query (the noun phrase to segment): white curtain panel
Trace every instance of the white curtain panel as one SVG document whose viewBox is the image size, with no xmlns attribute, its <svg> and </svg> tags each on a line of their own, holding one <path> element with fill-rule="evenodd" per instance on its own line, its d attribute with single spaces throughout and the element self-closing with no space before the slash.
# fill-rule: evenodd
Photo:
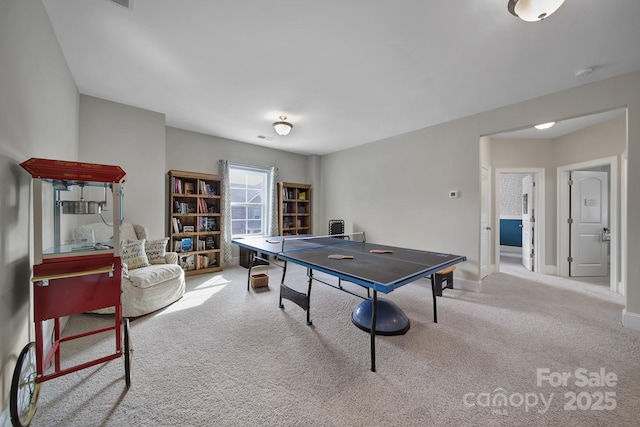
<svg viewBox="0 0 640 427">
<path fill-rule="evenodd" d="M 228 264 L 232 263 L 231 240 L 231 218 L 230 197 L 229 174 L 229 162 L 226 160 L 219 160 L 219 174 L 223 177 L 222 182 L 222 191 L 223 205 L 222 210 L 224 218 L 222 222 L 221 239 L 222 261 Z"/>
<path fill-rule="evenodd" d="M 270 209 L 266 233 L 269 236 L 275 236 L 279 234 L 278 225 L 278 205 L 277 182 L 278 168 L 271 166 L 269 174 L 269 187 L 268 191 L 270 200 L 269 201 L 269 209 Z"/>
</svg>

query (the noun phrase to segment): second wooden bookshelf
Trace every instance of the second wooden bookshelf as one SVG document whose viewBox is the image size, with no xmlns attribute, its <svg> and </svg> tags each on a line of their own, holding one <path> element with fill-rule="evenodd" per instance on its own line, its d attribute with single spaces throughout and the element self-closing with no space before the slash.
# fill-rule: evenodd
<svg viewBox="0 0 640 427">
<path fill-rule="evenodd" d="M 286 182 L 278 182 L 279 230 L 281 235 L 290 235 L 311 234 L 311 185 Z"/>
</svg>

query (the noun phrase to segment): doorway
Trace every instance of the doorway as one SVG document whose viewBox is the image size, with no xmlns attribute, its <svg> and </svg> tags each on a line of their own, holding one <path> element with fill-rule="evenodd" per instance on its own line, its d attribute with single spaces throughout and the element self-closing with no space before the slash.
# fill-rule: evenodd
<svg viewBox="0 0 640 427">
<path fill-rule="evenodd" d="M 557 263 L 559 275 L 567 277 L 589 277 L 608 276 L 609 288 L 614 292 L 623 292 L 618 287 L 618 244 L 617 239 L 618 197 L 617 180 L 613 178 L 618 176 L 617 165 L 617 157 L 611 157 L 558 167 L 558 219 L 557 224 L 558 254 Z M 575 185 L 579 182 L 587 182 L 586 189 L 581 191 Z M 602 181 L 606 177 L 606 184 Z"/>
<path fill-rule="evenodd" d="M 495 245 L 495 253 L 496 271 L 500 271 L 501 258 L 511 264 L 518 263 L 528 270 L 545 274 L 545 183 L 544 168 L 496 168 L 495 215 L 495 236 L 499 243 Z"/>
</svg>

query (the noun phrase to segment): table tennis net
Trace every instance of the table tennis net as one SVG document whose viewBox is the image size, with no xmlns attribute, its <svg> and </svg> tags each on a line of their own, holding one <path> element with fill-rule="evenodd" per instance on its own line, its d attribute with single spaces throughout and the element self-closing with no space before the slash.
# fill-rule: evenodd
<svg viewBox="0 0 640 427">
<path fill-rule="evenodd" d="M 321 236 L 293 236 L 284 238 L 282 242 L 282 252 L 286 252 L 298 250 L 318 248 L 333 246 L 347 245 L 365 242 L 365 236 L 364 232 L 341 234 Z"/>
</svg>

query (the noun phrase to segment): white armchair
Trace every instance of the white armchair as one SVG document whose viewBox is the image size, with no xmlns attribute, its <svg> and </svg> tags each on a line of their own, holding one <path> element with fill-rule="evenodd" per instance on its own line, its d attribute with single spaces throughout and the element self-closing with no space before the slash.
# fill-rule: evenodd
<svg viewBox="0 0 640 427">
<path fill-rule="evenodd" d="M 178 255 L 174 252 L 166 252 L 167 238 L 149 240 L 147 228 L 143 225 L 124 223 L 121 231 L 123 271 L 122 284 L 123 291 L 122 298 L 123 317 L 137 317 L 160 309 L 169 305 L 178 300 L 185 294 L 185 280 L 184 271 L 178 264 Z M 113 239 L 113 231 L 111 227 L 101 223 L 78 226 L 74 231 L 75 242 L 98 243 L 111 243 Z M 101 314 L 114 313 L 112 307 L 96 311 Z"/>
</svg>

